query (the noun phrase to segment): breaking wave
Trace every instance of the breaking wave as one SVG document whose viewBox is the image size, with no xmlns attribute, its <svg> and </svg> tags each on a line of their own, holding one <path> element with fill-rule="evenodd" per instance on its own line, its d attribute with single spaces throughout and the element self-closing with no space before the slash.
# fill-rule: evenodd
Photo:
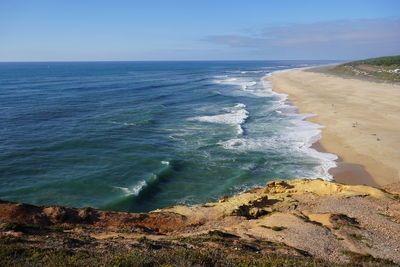
<svg viewBox="0 0 400 267">
<path fill-rule="evenodd" d="M 210 123 L 225 124 L 235 125 L 237 128 L 237 134 L 241 136 L 244 132 L 243 125 L 248 117 L 249 117 L 249 112 L 245 109 L 246 105 L 242 103 L 238 103 L 232 107 L 225 108 L 223 109 L 224 113 L 222 114 L 215 115 L 211 116 L 201 116 L 189 118 L 188 120 L 206 122 Z"/>
</svg>

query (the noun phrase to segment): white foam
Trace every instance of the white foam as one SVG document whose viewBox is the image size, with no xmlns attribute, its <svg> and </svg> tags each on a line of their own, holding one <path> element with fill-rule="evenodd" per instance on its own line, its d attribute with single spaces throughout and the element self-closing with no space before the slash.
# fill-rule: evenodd
<svg viewBox="0 0 400 267">
<path fill-rule="evenodd" d="M 161 161 L 161 164 L 165 165 L 169 165 L 171 163 L 168 161 Z"/>
<path fill-rule="evenodd" d="M 223 79 L 215 80 L 214 81 L 215 83 L 220 84 L 225 84 L 237 86 L 240 90 L 241 91 L 257 97 L 266 97 L 277 96 L 281 95 L 276 93 L 272 91 L 272 87 L 271 83 L 263 78 L 257 82 L 252 79 L 254 78 L 242 77 L 234 78 L 226 76 L 220 78 L 222 78 Z M 287 96 L 283 94 L 282 93 L 282 97 L 286 97 Z M 258 86 L 256 85 L 260 84 L 263 86 Z M 271 74 L 267 74 L 267 76 L 269 75 Z"/>
<path fill-rule="evenodd" d="M 214 91 L 210 91 L 209 93 L 214 96 L 217 96 L 223 94 L 221 92 L 217 90 L 212 90 Z"/>
<path fill-rule="evenodd" d="M 234 106 L 236 108 L 246 108 L 246 105 L 242 103 L 239 103 Z"/>
<path fill-rule="evenodd" d="M 329 173 L 330 168 L 336 167 L 337 156 L 333 154 L 320 152 L 312 148 L 312 145 L 321 138 L 321 132 L 320 130 L 323 126 L 304 120 L 315 114 L 297 114 L 297 108 L 287 103 L 287 95 L 274 92 L 270 81 L 265 79 L 273 73 L 269 73 L 261 79 L 263 86 L 262 88 L 256 88 L 250 92 L 261 97 L 270 96 L 277 97 L 277 100 L 271 109 L 280 114 L 279 116 L 284 116 L 291 122 L 287 125 L 279 130 L 280 134 L 278 133 L 274 136 L 270 137 L 254 138 L 236 138 L 224 141 L 218 143 L 226 149 L 231 149 L 241 151 L 275 151 L 278 149 L 285 149 L 289 153 L 298 152 L 306 154 L 317 161 L 319 165 L 313 177 L 308 178 L 322 178 L 328 180 L 334 179 Z M 280 70 L 280 72 L 289 70 Z"/>
<path fill-rule="evenodd" d="M 119 122 L 115 121 L 110 121 L 111 124 L 114 124 L 128 126 L 137 126 L 137 124 L 135 123 Z"/>
<path fill-rule="evenodd" d="M 218 80 L 214 80 L 214 83 L 221 84 L 233 85 L 238 86 L 241 90 L 246 91 L 248 88 L 253 86 L 257 84 L 258 83 L 246 77 L 230 77 L 230 78 L 227 76 L 215 76 L 215 78 L 219 78 Z"/>
<path fill-rule="evenodd" d="M 318 141 L 321 137 L 321 133 L 320 129 L 324 126 L 304 120 L 316 115 L 314 114 L 297 114 L 297 107 L 295 107 L 286 103 L 287 98 L 287 94 L 279 94 L 272 91 L 272 87 L 270 82 L 265 79 L 273 74 L 272 73 L 265 76 L 263 79 L 269 90 L 281 98 L 279 109 L 281 112 L 283 111 L 285 115 L 291 117 L 294 126 L 292 131 L 288 131 L 288 135 L 289 139 L 298 141 L 299 143 L 298 149 L 303 152 L 316 159 L 320 162 L 320 167 L 315 176 L 309 178 L 322 178 L 328 180 L 334 179 L 328 170 L 337 166 L 335 161 L 339 158 L 333 154 L 320 152 L 312 148 L 312 145 Z M 286 69 L 275 72 L 284 72 L 289 71 L 292 69 Z"/>
<path fill-rule="evenodd" d="M 187 195 L 189 196 L 186 196 L 182 198 L 177 200 L 176 203 L 178 205 L 190 206 L 194 206 L 196 201 L 194 200 L 196 199 L 195 196 L 191 195 Z"/>
<path fill-rule="evenodd" d="M 306 154 L 315 159 L 319 162 L 319 166 L 313 177 L 307 177 L 310 178 L 315 178 L 332 179 L 332 177 L 327 170 L 336 166 L 335 160 L 338 158 L 334 154 L 318 152 L 310 146 L 321 137 L 319 131 L 307 131 L 303 130 L 287 136 L 282 135 L 278 136 L 258 138 L 236 138 L 225 141 L 219 143 L 223 148 L 242 152 L 255 151 L 266 152 L 271 151 L 271 153 L 275 152 L 278 150 L 283 153 L 292 154 L 297 152 Z"/>
<path fill-rule="evenodd" d="M 240 71 L 236 70 L 234 71 L 228 71 L 228 73 L 241 74 L 246 74 L 251 73 L 249 74 L 256 73 L 265 73 L 268 71 L 264 70 L 252 70 Z M 217 77 L 219 76 L 215 76 L 213 77 Z M 276 67 L 271 67 L 274 68 Z"/>
<path fill-rule="evenodd" d="M 239 110 L 229 112 L 229 113 L 222 114 L 211 116 L 201 116 L 190 118 L 188 119 L 191 120 L 195 120 L 205 122 L 215 123 L 224 124 L 242 124 L 248 116 L 248 112 L 244 109 L 237 109 Z"/>
<path fill-rule="evenodd" d="M 137 196 L 144 187 L 147 186 L 147 182 L 144 180 L 140 181 L 139 181 L 136 185 L 129 188 L 127 187 L 119 187 L 115 186 L 114 188 L 120 189 L 125 195 L 133 195 Z"/>
<path fill-rule="evenodd" d="M 295 154 L 298 155 L 304 154 L 308 155 L 317 167 L 311 171 L 314 176 L 309 178 L 321 178 L 329 180 L 333 177 L 328 173 L 329 169 L 336 166 L 335 161 L 338 157 L 332 154 L 319 152 L 312 148 L 312 144 L 316 142 L 320 139 L 322 126 L 304 120 L 315 115 L 311 114 L 298 114 L 296 107 L 287 102 L 288 95 L 284 94 L 280 94 L 273 91 L 271 82 L 267 78 L 273 74 L 268 73 L 258 81 L 254 81 L 254 77 L 245 77 L 247 72 L 251 73 L 253 71 L 240 72 L 242 71 L 233 71 L 231 76 L 226 75 L 213 77 L 216 84 L 224 84 L 236 86 L 237 90 L 231 93 L 255 97 L 267 97 L 269 104 L 267 107 L 268 112 L 275 112 L 282 120 L 282 124 L 276 125 L 278 131 L 271 137 L 256 137 L 250 136 L 242 137 L 243 131 L 242 125 L 247 118 L 248 112 L 244 110 L 244 106 L 239 106 L 223 109 L 228 113 L 211 116 L 196 117 L 190 119 L 204 122 L 230 124 L 237 125 L 239 137 L 218 143 L 226 149 L 231 149 L 244 152 L 249 151 L 268 151 L 275 152 L 283 149 L 289 155 Z M 296 68 L 291 68 L 272 72 L 286 72 Z M 260 71 L 264 73 L 270 68 L 277 68 L 275 67 L 267 67 Z M 289 66 L 278 66 L 281 68 Z"/>
<path fill-rule="evenodd" d="M 242 125 L 246 120 L 248 117 L 249 112 L 245 109 L 246 105 L 242 103 L 239 103 L 232 107 L 222 109 L 227 112 L 227 113 L 210 116 L 201 116 L 189 118 L 188 120 L 206 122 L 210 123 L 223 124 L 227 124 L 236 125 L 238 129 L 237 133 L 241 135 L 243 134 L 243 130 Z"/>
</svg>

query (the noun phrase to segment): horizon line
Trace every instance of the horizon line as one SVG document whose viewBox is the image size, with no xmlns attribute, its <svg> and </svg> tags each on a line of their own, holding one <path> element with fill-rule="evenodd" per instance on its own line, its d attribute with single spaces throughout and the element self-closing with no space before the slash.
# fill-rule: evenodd
<svg viewBox="0 0 400 267">
<path fill-rule="evenodd" d="M 238 60 L 234 59 L 222 60 L 193 60 L 188 60 L 55 60 L 33 61 L 0 61 L 0 63 L 74 63 L 109 62 L 255 62 L 260 61 L 258 62 L 265 61 L 339 61 L 350 61 L 349 59 L 343 60 L 345 59 L 259 59 L 255 60 L 249 59 L 242 59 Z"/>
</svg>

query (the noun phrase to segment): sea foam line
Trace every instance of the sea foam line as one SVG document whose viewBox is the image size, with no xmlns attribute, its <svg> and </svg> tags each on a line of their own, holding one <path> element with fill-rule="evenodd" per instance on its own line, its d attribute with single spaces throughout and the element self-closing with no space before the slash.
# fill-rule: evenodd
<svg viewBox="0 0 400 267">
<path fill-rule="evenodd" d="M 276 113 L 290 120 L 291 125 L 284 129 L 285 132 L 274 136 L 253 138 L 249 136 L 236 138 L 218 143 L 226 149 L 230 149 L 242 151 L 261 151 L 265 152 L 270 151 L 272 152 L 278 149 L 286 149 L 293 152 L 301 152 L 317 160 L 320 166 L 314 177 L 307 178 L 322 178 L 328 180 L 332 180 L 333 178 L 328 170 L 336 166 L 335 160 L 338 158 L 335 154 L 319 152 L 311 146 L 321 138 L 321 128 L 324 127 L 306 120 L 306 119 L 316 115 L 312 114 L 299 114 L 296 107 L 287 103 L 288 95 L 275 92 L 273 90 L 271 82 L 266 79 L 274 73 L 289 71 L 295 68 L 289 69 L 281 70 L 266 74 L 260 81 L 262 88 L 255 87 L 250 90 L 245 90 L 249 93 L 261 97 L 275 97 L 277 100 L 272 108 Z M 230 78 L 228 82 L 234 82 Z M 237 81 L 239 86 L 241 81 Z"/>
<path fill-rule="evenodd" d="M 246 120 L 249 116 L 249 112 L 245 109 L 246 105 L 242 103 L 239 103 L 234 106 L 222 109 L 227 113 L 209 116 L 200 116 L 188 118 L 188 120 L 206 122 L 211 123 L 236 125 L 238 129 L 237 132 L 238 135 L 242 135 L 244 133 L 243 126 Z"/>
<path fill-rule="evenodd" d="M 299 147 L 299 149 L 307 154 L 312 157 L 320 160 L 321 166 L 319 173 L 319 177 L 313 177 L 316 178 L 322 178 L 328 180 L 333 180 L 333 176 L 329 173 L 329 169 L 336 167 L 337 165 L 335 161 L 338 159 L 337 155 L 331 153 L 327 153 L 318 151 L 311 146 L 317 142 L 321 139 L 321 130 L 324 126 L 305 120 L 316 115 L 314 114 L 299 114 L 296 107 L 287 103 L 288 95 L 275 92 L 273 89 L 272 84 L 267 78 L 271 77 L 274 73 L 290 71 L 296 69 L 302 69 L 300 68 L 291 68 L 293 69 L 288 69 L 276 71 L 269 73 L 262 78 L 263 84 L 266 89 L 268 88 L 272 93 L 280 97 L 280 110 L 285 109 L 289 111 L 285 114 L 289 116 L 295 117 L 296 128 L 303 130 L 303 135 L 301 135 L 301 131 L 290 132 L 291 135 L 300 135 L 302 142 L 305 145 Z M 291 107 L 295 107 L 294 109 Z"/>
</svg>

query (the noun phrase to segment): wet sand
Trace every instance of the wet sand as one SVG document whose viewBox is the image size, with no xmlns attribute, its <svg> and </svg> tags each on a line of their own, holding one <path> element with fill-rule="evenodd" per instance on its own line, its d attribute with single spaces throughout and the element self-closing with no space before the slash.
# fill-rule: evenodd
<svg viewBox="0 0 400 267">
<path fill-rule="evenodd" d="M 331 170 L 332 174 L 337 182 L 348 184 L 363 184 L 375 186 L 380 186 L 400 181 L 400 85 L 396 84 L 377 82 L 358 78 L 344 77 L 332 73 L 329 67 L 318 67 L 275 73 L 269 78 L 272 82 L 274 91 L 287 94 L 290 101 L 299 108 L 299 112 L 316 114 L 318 115 L 307 120 L 326 126 L 322 129 L 322 138 L 314 147 L 318 150 L 335 154 L 339 156 L 338 167 Z"/>
</svg>

